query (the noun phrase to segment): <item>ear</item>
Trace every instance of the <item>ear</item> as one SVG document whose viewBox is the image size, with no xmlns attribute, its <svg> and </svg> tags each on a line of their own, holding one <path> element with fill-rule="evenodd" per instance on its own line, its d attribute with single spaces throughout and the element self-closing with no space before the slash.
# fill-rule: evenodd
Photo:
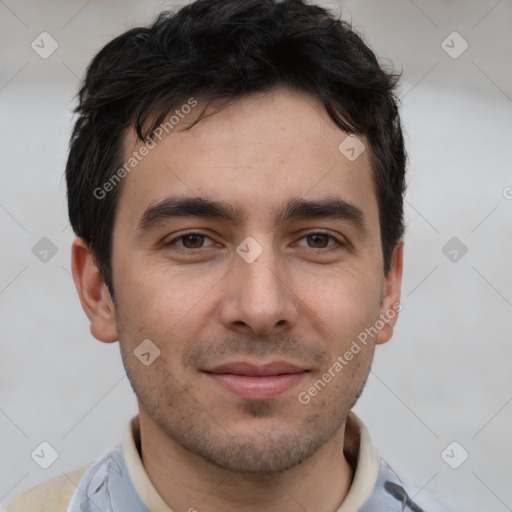
<svg viewBox="0 0 512 512">
<path fill-rule="evenodd" d="M 380 329 L 376 339 L 376 344 L 382 344 L 388 341 L 392 337 L 394 325 L 397 323 L 399 311 L 403 308 L 400 302 L 401 287 L 403 266 L 403 240 L 401 239 L 396 245 L 392 253 L 389 272 L 386 277 L 381 299 L 380 312 L 380 319 L 385 325 Z"/>
<path fill-rule="evenodd" d="M 76 238 L 72 245 L 72 274 L 82 307 L 90 321 L 90 330 L 93 336 L 100 341 L 110 343 L 118 340 L 115 318 L 115 307 L 110 294 L 101 274 L 97 267 L 92 253 L 87 243 L 81 238 Z"/>
</svg>

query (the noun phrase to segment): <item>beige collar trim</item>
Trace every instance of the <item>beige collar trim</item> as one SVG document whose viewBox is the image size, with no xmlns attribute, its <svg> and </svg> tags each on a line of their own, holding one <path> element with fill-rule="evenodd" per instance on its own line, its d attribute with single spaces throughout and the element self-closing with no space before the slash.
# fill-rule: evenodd
<svg viewBox="0 0 512 512">
<path fill-rule="evenodd" d="M 349 412 L 345 432 L 344 451 L 358 460 L 352 484 L 342 504 L 336 512 L 357 512 L 369 496 L 375 484 L 380 466 L 380 458 L 373 448 L 368 431 L 364 425 L 353 412 Z M 137 415 L 131 419 L 126 429 L 122 445 L 122 449 L 129 475 L 138 494 L 143 502 L 151 512 L 173 512 L 158 493 L 149 478 L 142 463 L 137 447 L 140 442 L 140 429 Z"/>
<path fill-rule="evenodd" d="M 352 411 L 348 413 L 345 431 L 344 451 L 347 453 L 353 453 L 357 458 L 357 463 L 356 468 L 351 486 L 345 498 L 337 512 L 357 512 L 362 506 L 370 494 L 376 482 L 380 467 L 380 456 L 374 451 L 368 431 L 362 422 Z"/>
<path fill-rule="evenodd" d="M 140 447 L 140 428 L 138 414 L 130 420 L 125 432 L 122 445 L 122 449 L 129 475 L 136 490 L 139 496 L 148 509 L 152 512 L 173 512 L 158 493 L 147 475 L 137 448 L 137 443 Z"/>
</svg>

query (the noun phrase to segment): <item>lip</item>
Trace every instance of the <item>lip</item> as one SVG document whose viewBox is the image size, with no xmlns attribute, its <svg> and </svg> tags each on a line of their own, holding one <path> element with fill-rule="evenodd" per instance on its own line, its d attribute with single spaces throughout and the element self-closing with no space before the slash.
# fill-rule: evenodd
<svg viewBox="0 0 512 512">
<path fill-rule="evenodd" d="M 206 376 L 228 391 L 244 399 L 255 400 L 266 400 L 280 395 L 298 385 L 308 372 L 308 370 L 287 362 L 279 361 L 261 365 L 257 365 L 244 362 L 233 362 L 220 365 L 207 370 L 203 370 Z"/>
</svg>

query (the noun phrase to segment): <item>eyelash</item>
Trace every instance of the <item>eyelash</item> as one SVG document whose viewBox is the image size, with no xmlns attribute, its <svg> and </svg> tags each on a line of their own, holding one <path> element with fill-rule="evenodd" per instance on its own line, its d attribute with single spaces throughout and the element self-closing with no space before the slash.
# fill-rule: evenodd
<svg viewBox="0 0 512 512">
<path fill-rule="evenodd" d="M 172 239 L 171 241 L 164 243 L 165 247 L 173 246 L 176 242 L 185 238 L 192 235 L 197 235 L 206 238 L 212 239 L 208 236 L 199 232 L 193 231 L 182 233 L 182 234 Z M 320 231 L 316 231 L 314 232 L 308 233 L 302 236 L 299 240 L 301 240 L 307 237 L 315 235 L 322 235 L 327 237 L 331 239 L 340 247 L 345 247 L 345 244 L 340 241 L 332 235 L 328 233 Z M 183 247 L 178 247 L 178 250 L 185 252 L 199 252 L 209 248 L 201 247 L 196 249 L 192 249 Z M 333 246 L 328 246 L 324 248 L 306 248 L 312 251 L 321 251 L 325 252 L 333 249 Z"/>
</svg>

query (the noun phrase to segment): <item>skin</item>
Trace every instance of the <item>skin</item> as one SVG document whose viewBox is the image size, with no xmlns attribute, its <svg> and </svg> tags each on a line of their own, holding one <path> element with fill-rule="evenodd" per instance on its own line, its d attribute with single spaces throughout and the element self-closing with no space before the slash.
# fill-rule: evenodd
<svg viewBox="0 0 512 512">
<path fill-rule="evenodd" d="M 390 272 L 384 276 L 377 203 L 368 150 L 351 162 L 337 148 L 346 136 L 331 120 L 319 102 L 309 95 L 278 87 L 269 93 L 249 95 L 186 131 L 176 131 L 162 139 L 124 180 L 113 229 L 113 270 L 114 304 L 85 242 L 77 237 L 72 248 L 72 270 L 82 305 L 90 320 L 92 335 L 106 343 L 119 340 L 124 364 L 139 402 L 142 460 L 151 481 L 166 503 L 175 511 L 196 508 L 202 512 L 239 509 L 246 511 L 295 511 L 299 509 L 332 512 L 340 506 L 350 486 L 354 473 L 343 453 L 346 416 L 356 402 L 367 380 L 375 346 L 390 340 L 398 314 L 305 406 L 298 401 L 298 393 L 308 390 L 363 331 L 399 302 L 402 271 L 402 241 L 394 249 Z M 247 400 L 226 390 L 202 370 L 225 362 L 240 361 L 262 364 L 278 360 L 290 362 L 308 371 L 295 387 L 269 399 Z M 240 222 L 190 216 L 167 219 L 144 231 L 137 227 L 145 208 L 171 195 L 200 196 L 231 203 L 247 216 Z M 335 195 L 356 206 L 363 212 L 365 230 L 348 219 L 292 219 L 276 224 L 272 212 L 292 197 L 317 200 Z M 146 367 L 132 354 L 143 339 L 149 339 L 160 349 L 160 356 Z M 250 235 L 264 251 L 250 264 L 237 254 L 236 248 Z M 124 156 L 128 157 L 137 144 L 133 131 L 125 134 Z M 206 237 L 182 238 L 164 246 L 190 229 Z M 307 236 L 320 232 L 335 238 Z"/>
</svg>

